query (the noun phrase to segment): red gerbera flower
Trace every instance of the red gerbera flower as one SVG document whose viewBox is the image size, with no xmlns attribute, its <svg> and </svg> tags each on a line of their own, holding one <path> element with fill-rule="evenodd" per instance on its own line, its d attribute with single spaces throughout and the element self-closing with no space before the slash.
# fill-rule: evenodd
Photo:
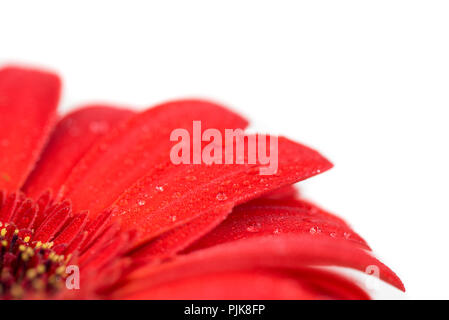
<svg viewBox="0 0 449 320">
<path fill-rule="evenodd" d="M 87 106 L 58 119 L 56 109 L 60 93 L 60 80 L 56 75 L 46 72 L 8 66 L 0 71 L 0 298 L 103 298 L 107 299 L 214 298 L 314 299 L 318 298 L 361 299 L 370 297 L 353 281 L 320 266 L 344 266 L 365 271 L 367 267 L 374 266 L 378 269 L 380 278 L 403 290 L 400 279 L 372 255 L 368 246 L 343 220 L 301 199 L 291 185 L 331 168 L 332 164 L 316 151 L 282 137 L 278 141 L 278 172 L 273 175 L 259 176 L 259 164 L 224 165 L 188 164 L 174 165 L 169 158 L 171 146 L 170 133 L 180 127 L 192 132 L 192 122 L 199 119 L 204 129 L 214 128 L 222 132 L 226 129 L 244 128 L 248 123 L 242 117 L 214 103 L 197 100 L 184 100 L 165 103 L 140 113 L 107 106 Z M 66 288 L 67 266 L 79 266 L 80 274 L 80 288 Z"/>
</svg>

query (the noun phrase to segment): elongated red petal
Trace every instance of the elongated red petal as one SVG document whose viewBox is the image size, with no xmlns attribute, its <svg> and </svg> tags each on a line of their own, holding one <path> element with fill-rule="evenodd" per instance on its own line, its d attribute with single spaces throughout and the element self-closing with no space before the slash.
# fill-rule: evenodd
<svg viewBox="0 0 449 320">
<path fill-rule="evenodd" d="M 71 209 L 70 205 L 66 205 L 68 206 L 63 206 L 59 207 L 51 212 L 42 223 L 35 232 L 34 237 L 39 240 L 43 242 L 47 242 L 51 240 L 56 233 L 63 227 L 65 222 L 69 219 L 71 213 Z"/>
<path fill-rule="evenodd" d="M 298 189 L 293 185 L 288 185 L 272 191 L 264 195 L 263 198 L 268 199 L 277 199 L 281 200 L 294 199 L 298 197 L 300 193 Z"/>
<path fill-rule="evenodd" d="M 261 299 L 265 300 L 284 299 L 311 299 L 316 298 L 315 294 L 306 288 L 302 287 L 297 280 L 286 275 L 281 275 L 278 273 L 266 270 L 264 271 L 237 271 L 224 273 L 200 275 L 194 278 L 186 278 L 158 286 L 145 289 L 145 282 L 139 285 L 144 288 L 135 287 L 134 292 L 128 292 L 121 298 L 130 299 L 148 299 L 152 300 L 165 299 L 179 300 L 192 299 L 204 300 L 215 299 L 246 299 Z"/>
<path fill-rule="evenodd" d="M 293 271 L 296 276 L 300 278 L 301 282 L 306 286 L 320 294 L 320 299 L 324 299 L 329 298 L 343 300 L 368 300 L 370 297 L 367 292 L 357 285 L 356 281 L 355 281 L 337 273 L 316 268 L 307 268 Z"/>
<path fill-rule="evenodd" d="M 32 225 L 35 219 L 37 211 L 37 207 L 31 199 L 26 199 L 17 210 L 15 216 L 11 219 L 14 223 L 19 229 L 28 228 Z"/>
<path fill-rule="evenodd" d="M 72 200 L 75 211 L 88 209 L 93 219 L 115 201 L 125 189 L 129 187 L 148 172 L 161 163 L 170 159 L 170 149 L 174 144 L 170 139 L 171 132 L 175 129 L 184 128 L 190 132 L 192 131 L 192 124 L 194 120 L 200 120 L 203 129 L 215 128 L 223 131 L 227 128 L 244 128 L 247 124 L 246 120 L 234 113 L 216 104 L 198 100 L 184 100 L 167 103 L 151 109 L 134 117 L 124 125 L 108 134 L 92 148 L 73 170 L 64 186 L 66 196 Z"/>
<path fill-rule="evenodd" d="M 152 287 L 146 287 L 145 282 L 129 284 L 124 292 L 119 290 L 118 297 L 129 299 L 230 299 L 252 299 L 272 300 L 277 299 L 300 299 L 304 300 L 315 299 L 370 299 L 369 295 L 352 281 L 332 272 L 310 268 L 298 269 L 300 270 L 276 269 L 266 269 L 244 270 L 205 274 L 190 278 L 183 278 Z"/>
<path fill-rule="evenodd" d="M 163 234 L 146 244 L 141 248 L 136 249 L 132 254 L 133 258 L 143 258 L 160 259 L 170 257 L 184 249 L 196 240 L 200 238 L 217 226 L 225 219 L 232 210 L 232 204 L 227 207 L 220 207 L 216 212 L 214 211 L 209 214 L 200 216 L 185 224 L 175 228 Z"/>
<path fill-rule="evenodd" d="M 4 198 L 2 207 L 0 213 L 0 222 L 10 222 L 13 214 L 15 212 L 15 208 L 19 206 L 21 201 L 19 193 L 13 192 L 7 195 L 5 193 L 3 196 Z"/>
<path fill-rule="evenodd" d="M 133 113 L 132 111 L 108 106 L 98 105 L 91 105 L 73 112 L 64 117 L 56 126 L 35 168 L 28 178 L 25 184 L 24 189 L 28 196 L 33 197 L 40 196 L 43 191 L 50 189 L 56 196 L 60 187 L 68 176 L 72 169 L 98 138 L 102 136 L 123 121 L 127 120 Z"/>
<path fill-rule="evenodd" d="M 278 170 L 276 174 L 263 176 L 259 175 L 259 165 L 236 164 L 232 165 L 174 165 L 170 162 L 150 172 L 122 195 L 115 204 L 118 208 L 115 219 L 120 221 L 123 229 L 136 229 L 140 232 L 138 239 L 140 243 L 150 239 L 200 216 L 204 216 L 225 207 L 234 206 L 248 201 L 271 191 L 307 178 L 329 169 L 332 165 L 323 157 L 318 152 L 284 138 L 279 138 L 278 145 Z"/>
<path fill-rule="evenodd" d="M 332 239 L 340 239 L 347 240 L 366 249 L 369 249 L 365 241 L 358 235 L 341 219 L 309 203 L 302 200 L 290 199 L 284 200 L 262 199 L 257 199 L 248 203 L 238 206 L 228 218 L 216 228 L 191 246 L 187 251 L 192 251 L 226 242 L 255 237 L 266 236 L 277 236 L 285 234 L 310 234 L 316 237 L 326 237 Z"/>
<path fill-rule="evenodd" d="M 337 239 L 319 238 L 309 235 L 285 235 L 277 237 L 260 237 L 241 240 L 212 247 L 207 249 L 196 251 L 192 253 L 178 258 L 170 262 L 158 265 L 149 265 L 138 270 L 131 274 L 128 279 L 132 283 L 145 279 L 147 287 L 155 286 L 185 278 L 198 276 L 202 274 L 259 268 L 278 268 L 299 269 L 312 266 L 337 266 L 353 268 L 362 271 L 366 271 L 368 267 L 375 266 L 379 271 L 380 278 L 401 290 L 405 290 L 401 280 L 386 266 L 374 257 L 367 251 L 355 246 L 347 241 Z"/>
<path fill-rule="evenodd" d="M 0 189 L 8 191 L 14 191 L 21 187 L 34 165 L 56 118 L 56 109 L 60 94 L 60 80 L 55 74 L 28 69 L 12 67 L 0 68 L 0 185 Z"/>
<path fill-rule="evenodd" d="M 80 248 L 81 252 L 85 252 L 93 243 L 95 239 L 103 234 L 110 224 L 111 218 L 113 211 L 109 210 L 106 210 L 98 216 L 87 225 L 85 229 L 87 233 L 87 236 L 82 243 Z"/>
<path fill-rule="evenodd" d="M 65 244 L 69 245 L 83 229 L 87 222 L 87 218 L 88 214 L 85 212 L 78 214 L 73 217 L 71 217 L 69 221 L 63 230 L 56 236 L 54 240 L 55 244 Z"/>
<path fill-rule="evenodd" d="M 175 228 L 161 235 L 135 252 L 133 256 L 159 258 L 171 256 L 184 249 L 189 252 L 226 242 L 252 237 L 271 235 L 276 236 L 284 234 L 312 234 L 318 237 L 325 237 L 348 240 L 366 249 L 370 250 L 366 242 L 341 219 L 306 201 L 293 198 L 296 190 L 289 186 L 270 193 L 264 197 L 236 207 L 232 214 L 228 216 L 229 211 L 225 207 L 221 214 L 213 213 L 200 216 L 185 224 Z"/>
</svg>

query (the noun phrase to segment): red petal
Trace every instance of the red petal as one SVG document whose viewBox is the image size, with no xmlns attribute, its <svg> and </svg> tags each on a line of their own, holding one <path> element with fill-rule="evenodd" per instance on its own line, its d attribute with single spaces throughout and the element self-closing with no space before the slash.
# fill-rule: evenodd
<svg viewBox="0 0 449 320">
<path fill-rule="evenodd" d="M 293 185 L 289 185 L 282 187 L 266 194 L 262 198 L 269 199 L 280 199 L 278 200 L 285 199 L 295 199 L 299 196 L 299 192 L 297 188 Z"/>
<path fill-rule="evenodd" d="M 401 290 L 405 290 L 401 280 L 390 269 L 375 258 L 368 252 L 346 241 L 335 239 L 320 238 L 309 235 L 285 235 L 277 237 L 261 237 L 242 240 L 216 246 L 179 257 L 171 262 L 158 265 L 149 265 L 132 273 L 127 281 L 141 281 L 145 279 L 147 287 L 160 285 L 164 283 L 176 281 L 183 278 L 196 277 L 203 274 L 239 270 L 244 270 L 258 268 L 284 268 L 295 269 L 313 266 L 339 266 L 353 268 L 362 271 L 366 271 L 368 267 L 377 266 L 380 278 Z"/>
<path fill-rule="evenodd" d="M 367 300 L 371 297 L 351 279 L 348 279 L 343 276 L 333 272 L 329 272 L 321 269 L 310 268 L 306 268 L 296 272 L 301 279 L 304 285 L 306 285 L 311 288 L 325 296 L 335 299 L 356 300 Z"/>
<path fill-rule="evenodd" d="M 344 221 L 337 217 L 328 213 L 317 207 L 301 200 L 284 200 L 258 199 L 251 202 L 238 206 L 228 218 L 214 230 L 196 242 L 188 251 L 192 251 L 226 242 L 255 237 L 266 236 L 277 236 L 285 234 L 311 234 L 316 237 L 326 237 L 332 239 L 340 239 L 347 240 L 364 248 L 369 249 L 365 241 L 352 230 Z"/>
<path fill-rule="evenodd" d="M 47 191 L 42 194 L 36 201 L 38 208 L 36 215 L 36 216 L 32 225 L 32 229 L 37 229 L 42 223 L 50 212 L 51 210 L 56 208 L 60 205 L 70 205 L 69 203 L 65 203 L 63 204 L 59 203 L 53 204 L 53 201 L 52 196 L 50 191 Z"/>
<path fill-rule="evenodd" d="M 0 69 L 0 129 L 0 188 L 9 191 L 13 191 L 21 187 L 37 160 L 56 117 L 56 109 L 60 94 L 60 79 L 54 74 L 34 70 L 11 67 Z"/>
<path fill-rule="evenodd" d="M 32 225 L 35 219 L 37 211 L 37 207 L 31 199 L 28 199 L 23 202 L 22 202 L 21 206 L 16 212 L 15 217 L 13 217 L 13 221 L 15 224 L 19 229 L 28 228 Z"/>
<path fill-rule="evenodd" d="M 0 213 L 0 222 L 9 223 L 13 214 L 14 213 L 17 206 L 20 205 L 20 194 L 15 192 L 13 192 L 8 195 L 4 194 L 3 195 L 4 198 Z"/>
<path fill-rule="evenodd" d="M 106 210 L 95 219 L 93 219 L 85 229 L 87 233 L 87 237 L 86 237 L 81 245 L 80 251 L 85 252 L 93 243 L 95 239 L 104 233 L 105 229 L 107 229 L 110 224 L 111 218 L 113 211 L 109 210 Z"/>
<path fill-rule="evenodd" d="M 2 190 L 0 190 L 0 212 L 1 212 L 4 202 L 7 196 L 5 192 Z"/>
<path fill-rule="evenodd" d="M 145 258 L 160 259 L 169 257 L 186 248 L 196 240 L 200 238 L 217 226 L 225 219 L 232 210 L 232 205 L 225 207 L 220 207 L 218 211 L 211 212 L 210 214 L 198 217 L 187 223 L 165 233 L 148 243 L 143 245 L 143 247 L 138 249 L 132 254 L 133 258 Z"/>
<path fill-rule="evenodd" d="M 158 169 L 151 171 L 143 178 L 125 192 L 115 203 L 118 207 L 118 214 L 115 218 L 120 221 L 123 228 L 137 229 L 139 233 L 139 243 L 150 239 L 200 216 L 205 216 L 224 207 L 234 206 L 286 185 L 302 180 L 329 169 L 332 165 L 316 151 L 283 138 L 279 138 L 278 145 L 279 158 L 277 174 L 261 176 L 257 165 L 174 165 L 170 162 Z"/>
<path fill-rule="evenodd" d="M 71 208 L 69 203 L 64 202 L 59 206 L 57 206 L 54 210 L 53 209 L 39 227 L 37 229 L 34 235 L 34 238 L 43 242 L 47 242 L 51 240 L 56 233 L 64 226 L 64 224 L 68 219 L 71 213 Z"/>
<path fill-rule="evenodd" d="M 300 285 L 297 280 L 286 275 L 281 275 L 275 272 L 266 270 L 264 271 L 237 271 L 224 273 L 200 275 L 194 278 L 186 278 L 147 289 L 145 287 L 145 283 L 137 283 L 135 288 L 129 288 L 124 292 L 118 292 L 126 299 L 143 299 L 158 300 L 162 299 L 179 300 L 186 300 L 190 299 L 203 300 L 217 299 L 221 300 L 236 299 L 250 300 L 257 299 L 267 300 L 282 299 L 311 299 L 316 298 L 316 295 Z"/>
<path fill-rule="evenodd" d="M 124 125 L 110 133 L 88 152 L 72 172 L 65 184 L 65 195 L 73 201 L 75 211 L 89 209 L 93 219 L 117 199 L 124 190 L 129 187 L 150 170 L 162 162 L 169 160 L 170 149 L 174 144 L 169 138 L 172 131 L 178 128 L 184 128 L 192 132 L 192 121 L 201 120 L 203 129 L 214 128 L 223 130 L 227 128 L 244 128 L 247 124 L 246 120 L 222 107 L 212 103 L 196 100 L 185 100 L 167 103 L 151 109 L 134 117 Z"/>
<path fill-rule="evenodd" d="M 98 105 L 86 107 L 75 111 L 69 114 L 59 121 L 35 168 L 25 183 L 24 189 L 29 197 L 38 197 L 44 190 L 51 189 L 55 195 L 72 169 L 98 138 L 103 135 L 119 123 L 129 118 L 134 113 L 130 110 Z"/>
<path fill-rule="evenodd" d="M 238 299 L 250 300 L 297 299 L 370 299 L 367 293 L 350 280 L 331 272 L 309 268 L 294 271 L 281 269 L 265 269 L 232 271 L 200 275 L 193 278 L 182 278 L 172 282 L 164 283 L 158 286 L 147 288 L 145 282 L 128 284 L 125 290 L 118 290 L 118 297 L 129 299 L 208 299 Z"/>
<path fill-rule="evenodd" d="M 83 229 L 87 221 L 88 212 L 84 212 L 79 214 L 78 214 L 71 218 L 62 232 L 56 236 L 54 240 L 55 244 L 65 244 L 69 245 Z"/>
</svg>

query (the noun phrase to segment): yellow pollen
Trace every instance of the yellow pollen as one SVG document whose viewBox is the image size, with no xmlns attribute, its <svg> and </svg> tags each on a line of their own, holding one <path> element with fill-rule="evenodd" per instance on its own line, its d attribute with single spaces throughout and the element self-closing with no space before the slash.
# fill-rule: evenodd
<svg viewBox="0 0 449 320">
<path fill-rule="evenodd" d="M 36 277 L 37 275 L 37 270 L 35 269 L 29 269 L 28 271 L 27 269 L 26 275 L 28 279 L 32 279 Z"/>
<path fill-rule="evenodd" d="M 35 246 L 36 249 L 37 247 L 37 249 L 41 247 L 42 246 L 42 242 L 40 241 L 38 241 Z"/>
<path fill-rule="evenodd" d="M 20 298 L 23 294 L 24 293 L 22 287 L 20 285 L 14 284 L 11 288 L 11 295 L 15 298 Z"/>
<path fill-rule="evenodd" d="M 14 234 L 17 235 L 19 234 L 19 229 L 15 229 Z"/>
<path fill-rule="evenodd" d="M 48 282 L 51 284 L 55 284 L 57 279 L 55 275 L 51 275 L 48 279 Z"/>
<path fill-rule="evenodd" d="M 26 236 L 24 239 L 24 242 L 27 243 L 30 241 L 30 236 Z"/>
<path fill-rule="evenodd" d="M 28 247 L 27 246 L 26 252 L 28 255 L 33 256 L 34 256 L 34 250 L 32 248 Z"/>
<path fill-rule="evenodd" d="M 59 275 L 63 273 L 65 271 L 65 267 L 63 266 L 58 266 L 60 267 L 56 268 L 55 273 Z"/>
<path fill-rule="evenodd" d="M 2 228 L 0 232 L 1 237 L 2 236 L 5 236 L 7 232 L 7 229 L 6 228 Z"/>
<path fill-rule="evenodd" d="M 21 252 L 25 251 L 26 247 L 27 246 L 21 245 L 20 244 L 19 249 Z"/>
<path fill-rule="evenodd" d="M 36 269 L 39 274 L 41 274 L 45 272 L 45 266 L 41 264 L 37 266 Z"/>
<path fill-rule="evenodd" d="M 35 279 L 32 283 L 33 287 L 37 290 L 42 290 L 45 286 L 45 284 L 42 279 Z"/>
<path fill-rule="evenodd" d="M 7 245 L 8 247 L 8 241 L 6 240 L 2 240 L 1 242 L 2 246 L 6 247 Z"/>
</svg>

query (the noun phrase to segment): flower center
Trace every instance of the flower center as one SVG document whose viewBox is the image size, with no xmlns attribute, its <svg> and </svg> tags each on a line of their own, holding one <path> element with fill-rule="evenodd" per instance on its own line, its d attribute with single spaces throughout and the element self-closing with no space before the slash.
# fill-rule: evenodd
<svg viewBox="0 0 449 320">
<path fill-rule="evenodd" d="M 0 297 L 4 299 L 15 299 L 22 298 L 26 296 L 30 298 L 35 297 L 52 295 L 58 291 L 63 284 L 63 280 L 66 276 L 65 270 L 66 264 L 69 259 L 60 253 L 57 247 L 51 242 L 42 243 L 41 241 L 33 241 L 33 232 L 29 230 L 20 230 L 14 225 L 0 222 Z"/>
</svg>

